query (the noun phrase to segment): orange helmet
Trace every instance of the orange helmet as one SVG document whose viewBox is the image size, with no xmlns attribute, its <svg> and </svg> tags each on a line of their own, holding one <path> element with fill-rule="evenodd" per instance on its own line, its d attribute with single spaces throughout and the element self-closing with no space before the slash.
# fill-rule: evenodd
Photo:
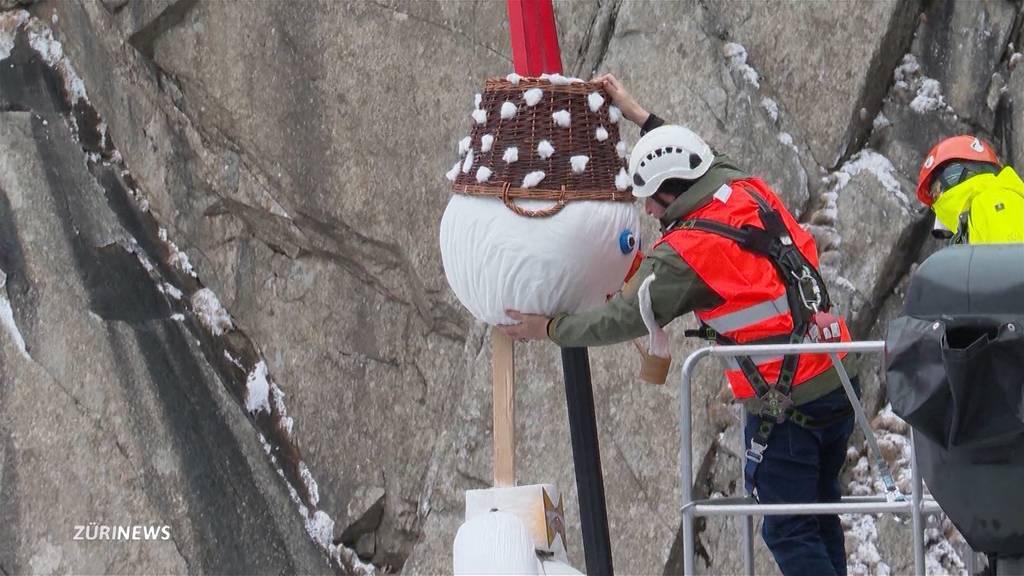
<svg viewBox="0 0 1024 576">
<path fill-rule="evenodd" d="M 964 160 L 984 162 L 997 165 L 1001 164 L 990 144 L 976 137 L 967 135 L 961 135 L 944 139 L 933 147 L 929 152 L 920 170 L 917 191 L 917 196 L 922 203 L 930 206 L 933 202 L 928 192 L 932 174 L 945 163 L 951 160 Z"/>
</svg>

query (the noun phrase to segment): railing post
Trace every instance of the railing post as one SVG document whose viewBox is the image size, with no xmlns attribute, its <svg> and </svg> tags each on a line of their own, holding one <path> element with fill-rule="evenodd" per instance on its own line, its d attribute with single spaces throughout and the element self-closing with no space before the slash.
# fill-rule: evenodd
<svg viewBox="0 0 1024 576">
<path fill-rule="evenodd" d="M 753 549 L 754 531 L 753 527 L 754 519 L 752 515 L 745 514 L 742 516 L 743 524 L 744 575 L 749 576 L 754 576 L 754 554 Z M 741 413 L 741 425 L 739 431 L 740 444 L 741 448 L 739 461 L 740 473 L 740 478 L 744 478 L 746 462 L 743 454 L 746 446 L 744 429 L 746 424 L 747 414 L 746 408 L 743 407 Z"/>
<path fill-rule="evenodd" d="M 682 525 L 683 563 L 684 575 L 689 576 L 695 574 L 695 544 L 693 498 L 692 491 L 693 482 L 692 473 L 692 425 L 691 402 L 691 381 L 692 373 L 697 361 L 709 352 L 710 348 L 706 347 L 694 352 L 685 360 L 682 370 L 679 396 L 680 416 L 680 433 L 681 437 L 679 459 L 681 486 L 682 511 L 683 517 Z"/>
</svg>

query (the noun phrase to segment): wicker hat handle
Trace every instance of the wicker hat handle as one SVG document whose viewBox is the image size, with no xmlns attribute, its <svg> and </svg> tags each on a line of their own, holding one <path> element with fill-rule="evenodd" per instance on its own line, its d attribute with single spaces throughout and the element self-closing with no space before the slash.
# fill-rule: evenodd
<svg viewBox="0 0 1024 576">
<path fill-rule="evenodd" d="M 565 194 L 566 192 L 564 184 L 561 188 L 559 197 L 554 205 L 547 208 L 536 210 L 530 210 L 522 208 L 515 203 L 514 199 L 509 197 L 510 183 L 506 182 L 503 187 L 501 198 L 506 207 L 517 215 L 529 218 L 541 218 L 553 216 L 559 212 L 565 207 L 566 203 Z"/>
</svg>

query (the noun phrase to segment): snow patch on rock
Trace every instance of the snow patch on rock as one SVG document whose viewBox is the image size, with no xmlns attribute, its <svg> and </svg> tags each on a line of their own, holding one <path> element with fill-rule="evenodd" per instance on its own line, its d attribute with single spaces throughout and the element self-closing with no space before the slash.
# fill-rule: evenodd
<svg viewBox="0 0 1024 576">
<path fill-rule="evenodd" d="M 29 18 L 29 14 L 26 10 L 17 10 L 0 14 L 0 61 L 8 58 L 15 45 L 15 38 L 17 31 Z"/>
<path fill-rule="evenodd" d="M 914 95 L 908 106 L 916 113 L 925 114 L 936 111 L 943 112 L 952 112 L 952 108 L 945 102 L 939 82 L 922 74 L 920 65 L 913 54 L 906 54 L 894 72 L 894 88 L 901 92 Z"/>
<path fill-rule="evenodd" d="M 64 54 L 62 43 L 54 38 L 52 30 L 36 18 L 31 18 L 27 27 L 30 46 L 39 54 L 46 64 L 56 70 L 63 79 L 65 90 L 71 104 L 74 104 L 80 100 L 88 101 L 84 82 L 76 72 L 70 61 Z"/>
<path fill-rule="evenodd" d="M 912 207 L 911 203 L 896 177 L 896 170 L 889 159 L 873 150 L 866 148 L 856 154 L 839 170 L 848 177 L 842 180 L 841 187 L 849 182 L 849 178 L 865 171 L 870 172 L 899 203 L 905 213 L 909 213 Z"/>
<path fill-rule="evenodd" d="M 945 102 L 942 95 L 940 83 L 936 79 L 927 78 L 922 80 L 921 84 L 914 98 L 910 104 L 910 108 L 917 113 L 922 114 L 933 111 L 947 109 L 948 107 Z"/>
<path fill-rule="evenodd" d="M 181 300 L 182 296 L 182 292 L 177 288 L 173 285 L 165 282 L 161 286 L 161 290 L 166 294 L 172 298 L 176 300 Z"/>
<path fill-rule="evenodd" d="M 269 399 L 270 387 L 267 377 L 267 367 L 264 361 L 261 359 L 247 376 L 246 389 L 245 406 L 248 412 L 253 413 L 263 412 L 270 413 L 270 404 Z"/>
<path fill-rule="evenodd" d="M 723 55 L 727 61 L 728 68 L 739 73 L 744 80 L 755 88 L 760 88 L 759 75 L 751 66 L 747 64 L 748 53 L 744 46 L 730 41 L 723 46 Z"/>
<path fill-rule="evenodd" d="M 310 495 L 310 501 L 313 506 L 317 505 L 319 501 L 319 497 L 318 486 L 311 474 L 308 467 L 304 461 L 300 461 L 299 466 L 300 477 L 307 489 Z"/>
<path fill-rule="evenodd" d="M 763 97 L 761 100 L 761 107 L 767 112 L 773 123 L 778 122 L 779 113 L 778 104 L 774 99 L 767 97 Z"/>
<path fill-rule="evenodd" d="M 208 288 L 202 288 L 194 293 L 191 299 L 193 309 L 203 325 L 207 327 L 213 334 L 218 336 L 233 328 L 233 322 L 228 312 L 224 309 L 215 293 Z"/>
<path fill-rule="evenodd" d="M 872 421 L 872 427 L 876 432 L 879 448 L 890 469 L 899 490 L 909 497 L 912 489 L 911 446 L 908 425 L 892 411 L 891 405 L 887 404 Z M 841 515 L 846 537 L 849 575 L 891 574 L 891 570 L 878 554 L 877 545 L 879 536 L 874 520 L 879 516 L 865 515 Z M 927 520 L 936 524 L 925 529 L 926 574 L 965 574 L 965 565 L 956 548 L 965 549 L 966 544 L 949 519 L 943 516 L 936 522 L 932 517 Z M 870 451 L 865 441 L 859 445 L 848 448 L 847 461 L 857 463 L 850 468 L 849 494 L 862 496 L 885 494 L 885 487 L 879 475 L 871 471 L 868 462 Z"/>
<path fill-rule="evenodd" d="M 29 355 L 22 335 L 15 321 L 12 308 L 6 296 L 6 275 L 0 270 L 0 324 L 4 327 L 20 354 L 27 359 L 31 359 Z"/>
<path fill-rule="evenodd" d="M 878 533 L 873 515 L 847 515 L 841 515 L 841 522 L 845 532 L 848 575 L 853 576 L 887 576 L 891 575 L 891 569 L 882 559 L 877 547 Z"/>
</svg>

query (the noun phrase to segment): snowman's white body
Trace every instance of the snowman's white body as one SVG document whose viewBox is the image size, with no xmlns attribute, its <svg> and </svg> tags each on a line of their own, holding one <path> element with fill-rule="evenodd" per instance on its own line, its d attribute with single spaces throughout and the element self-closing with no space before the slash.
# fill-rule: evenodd
<svg viewBox="0 0 1024 576">
<path fill-rule="evenodd" d="M 619 289 L 639 246 L 639 240 L 627 250 L 622 240 L 624 233 L 638 234 L 638 215 L 633 203 L 603 201 L 572 201 L 552 217 L 530 218 L 516 215 L 498 199 L 454 194 L 447 206 L 440 225 L 441 256 L 448 282 L 459 300 L 476 318 L 493 325 L 514 323 L 504 312 L 511 309 L 526 313 L 549 315 L 577 312 L 598 306 Z M 551 201 L 520 201 L 516 203 L 524 209 L 537 210 L 551 206 Z"/>
</svg>

